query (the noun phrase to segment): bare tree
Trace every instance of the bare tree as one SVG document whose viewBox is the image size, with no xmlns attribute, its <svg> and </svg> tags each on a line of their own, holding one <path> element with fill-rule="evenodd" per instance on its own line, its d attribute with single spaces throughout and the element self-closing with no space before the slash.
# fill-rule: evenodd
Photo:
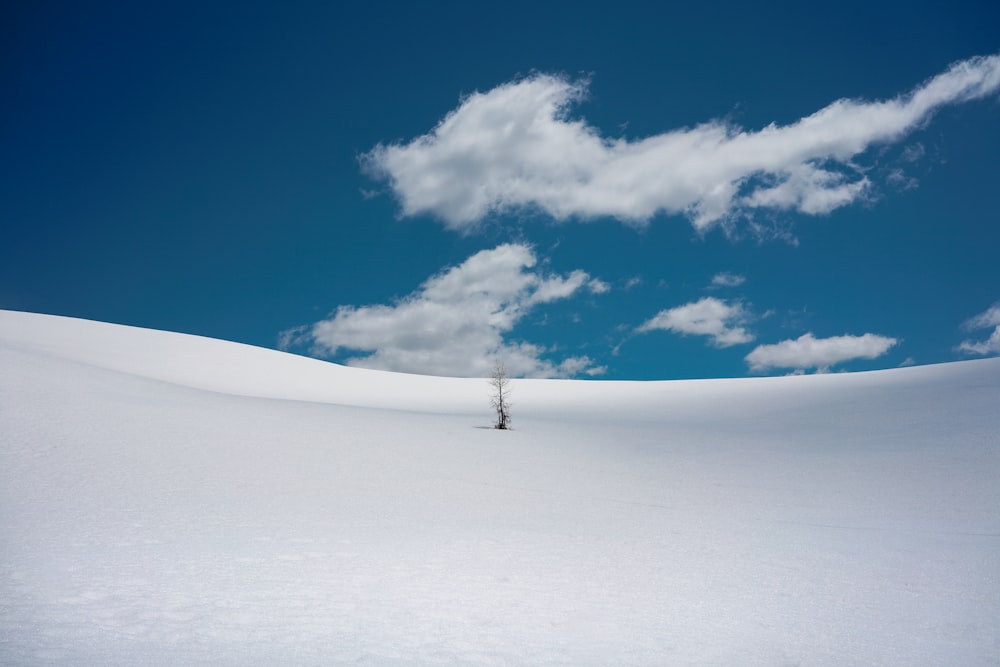
<svg viewBox="0 0 1000 667">
<path fill-rule="evenodd" d="M 495 409 L 497 417 L 495 428 L 505 430 L 510 428 L 510 404 L 509 397 L 511 390 L 509 386 L 510 381 L 504 363 L 498 359 L 495 363 L 489 383 L 491 387 L 491 405 Z"/>
</svg>

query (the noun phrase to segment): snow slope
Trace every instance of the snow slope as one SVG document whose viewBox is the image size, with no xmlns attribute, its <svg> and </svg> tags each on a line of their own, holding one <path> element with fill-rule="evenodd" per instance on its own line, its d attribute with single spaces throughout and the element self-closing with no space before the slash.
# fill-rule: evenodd
<svg viewBox="0 0 1000 667">
<path fill-rule="evenodd" d="M 842 375 L 671 382 L 514 381 L 514 432 L 492 430 L 486 381 L 402 375 L 348 368 L 287 354 L 204 338 L 49 316 L 0 311 L 0 665 L 206 664 L 531 665 L 999 665 L 1000 649 L 1000 359 Z"/>
</svg>

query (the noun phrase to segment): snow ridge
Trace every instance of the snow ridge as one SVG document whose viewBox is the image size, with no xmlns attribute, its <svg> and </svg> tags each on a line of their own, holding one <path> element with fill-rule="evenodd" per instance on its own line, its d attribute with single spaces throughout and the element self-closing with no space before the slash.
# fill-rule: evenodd
<svg viewBox="0 0 1000 667">
<path fill-rule="evenodd" d="M 492 430 L 486 380 L 423 377 L 361 370 L 223 341 L 58 317 L 0 311 L 0 663 L 7 665 L 130 664 L 610 665 L 621 664 L 997 665 L 1000 660 L 1000 484 L 1000 359 L 844 375 L 671 382 L 514 381 L 515 431 Z"/>
</svg>

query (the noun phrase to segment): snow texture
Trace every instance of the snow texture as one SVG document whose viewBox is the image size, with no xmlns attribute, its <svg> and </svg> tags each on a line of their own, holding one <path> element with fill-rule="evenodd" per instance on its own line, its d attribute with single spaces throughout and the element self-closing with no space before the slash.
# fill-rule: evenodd
<svg viewBox="0 0 1000 667">
<path fill-rule="evenodd" d="M 363 370 L 206 338 L 0 310 L 0 665 L 336 665 L 999 665 L 1000 641 L 1000 358 L 855 374 L 726 380 L 647 382 L 513 380 L 514 431 L 493 430 L 487 380 L 437 378 Z"/>
</svg>

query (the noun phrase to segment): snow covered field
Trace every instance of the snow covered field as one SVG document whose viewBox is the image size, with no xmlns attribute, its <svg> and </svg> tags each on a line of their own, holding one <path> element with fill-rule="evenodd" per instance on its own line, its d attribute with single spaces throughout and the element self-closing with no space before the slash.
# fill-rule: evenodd
<svg viewBox="0 0 1000 667">
<path fill-rule="evenodd" d="M 338 665 L 1000 665 L 1000 358 L 859 374 L 671 382 L 513 381 L 514 431 L 492 430 L 487 381 L 410 376 L 361 370 L 215 340 L 71 319 L 0 311 L 0 665 Z"/>
</svg>

